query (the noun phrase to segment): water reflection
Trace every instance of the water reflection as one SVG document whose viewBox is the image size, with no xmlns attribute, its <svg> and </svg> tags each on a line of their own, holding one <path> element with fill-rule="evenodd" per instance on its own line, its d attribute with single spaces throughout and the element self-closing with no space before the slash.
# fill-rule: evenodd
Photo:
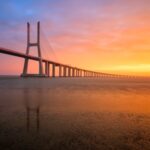
<svg viewBox="0 0 150 150">
<path fill-rule="evenodd" d="M 40 89 L 41 90 L 37 89 L 39 90 L 34 90 L 34 93 L 32 88 L 32 90 L 30 89 L 24 89 L 23 94 L 24 92 L 23 97 L 26 110 L 26 124 L 27 132 L 28 132 L 33 129 L 31 129 L 33 124 L 31 123 L 34 123 L 34 126 L 37 126 L 35 127 L 37 132 L 39 132 L 40 126 L 40 113 L 41 103 L 42 90 Z"/>
<path fill-rule="evenodd" d="M 36 114 L 36 127 L 37 131 L 39 131 L 40 125 L 40 120 L 39 116 L 40 112 L 40 108 L 39 108 L 32 109 L 28 107 L 26 108 L 27 114 L 27 126 L 26 124 L 28 133 L 30 129 L 30 118 L 33 118 L 31 117 L 30 117 L 31 111 L 35 112 Z"/>
<path fill-rule="evenodd" d="M 0 101 L 0 149 L 28 149 L 45 150 L 49 149 L 54 150 L 77 150 L 75 149 L 84 150 L 90 149 L 95 150 L 120 150 L 134 149 L 149 150 L 150 140 L 150 108 L 149 110 L 150 103 L 149 99 L 150 85 L 144 82 L 142 84 L 132 83 L 128 84 L 124 83 L 103 82 L 91 81 L 88 82 L 84 80 L 81 82 L 61 80 L 62 83 L 52 80 L 45 80 L 20 80 L 11 82 L 1 83 L 5 89 L 1 88 L 0 91 L 1 96 Z"/>
</svg>

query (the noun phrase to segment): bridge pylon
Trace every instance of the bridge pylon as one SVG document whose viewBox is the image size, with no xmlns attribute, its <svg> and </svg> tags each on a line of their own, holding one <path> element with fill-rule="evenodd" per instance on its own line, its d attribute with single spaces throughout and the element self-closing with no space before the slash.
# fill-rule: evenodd
<svg viewBox="0 0 150 150">
<path fill-rule="evenodd" d="M 46 76 L 43 72 L 42 58 L 40 44 L 40 22 L 37 23 L 37 41 L 35 43 L 31 43 L 30 40 L 30 24 L 28 21 L 27 26 L 27 44 L 26 55 L 30 55 L 29 54 L 30 47 L 37 47 L 38 54 L 39 60 L 38 59 L 39 65 L 39 73 L 37 74 L 29 74 L 28 72 L 28 68 L 29 58 L 25 58 L 23 72 L 21 75 L 23 77 L 44 77 Z"/>
</svg>

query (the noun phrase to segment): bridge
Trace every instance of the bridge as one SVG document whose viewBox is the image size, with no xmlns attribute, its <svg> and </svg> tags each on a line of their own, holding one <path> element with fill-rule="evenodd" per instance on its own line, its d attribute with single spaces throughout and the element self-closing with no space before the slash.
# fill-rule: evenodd
<svg viewBox="0 0 150 150">
<path fill-rule="evenodd" d="M 30 40 L 30 25 L 31 24 L 27 23 L 27 46 L 26 53 L 17 52 L 17 51 L 0 47 L 0 53 L 1 53 L 14 56 L 23 58 L 25 60 L 24 63 L 23 71 L 21 75 L 21 77 L 56 77 L 56 69 L 58 66 L 59 73 L 58 77 L 102 77 L 117 78 L 128 77 L 130 76 L 122 75 L 111 74 L 100 72 L 98 72 L 81 68 L 75 67 L 61 63 L 49 60 L 42 58 L 41 50 L 40 45 L 40 22 L 38 22 L 37 25 L 37 40 L 35 43 L 31 43 Z M 31 60 L 38 61 L 39 67 L 39 72 L 36 74 L 29 74 L 28 71 L 28 61 Z M 34 47 L 32 46 L 37 47 L 38 52 L 38 56 L 33 56 L 29 54 L 30 47 Z M 50 65 L 52 65 L 52 66 L 51 70 L 50 69 Z M 50 74 L 50 70 L 51 72 L 51 76 Z M 45 67 L 42 66 L 45 65 Z"/>
</svg>

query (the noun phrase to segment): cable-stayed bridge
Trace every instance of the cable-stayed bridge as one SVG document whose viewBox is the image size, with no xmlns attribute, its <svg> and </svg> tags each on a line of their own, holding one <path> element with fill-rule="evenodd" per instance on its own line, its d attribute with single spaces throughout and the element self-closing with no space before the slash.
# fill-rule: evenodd
<svg viewBox="0 0 150 150">
<path fill-rule="evenodd" d="M 21 75 L 21 77 L 56 77 L 56 72 L 57 66 L 59 71 L 58 77 L 99 77 L 118 78 L 126 78 L 130 77 L 126 75 L 111 74 L 100 72 L 98 72 L 81 68 L 75 67 L 61 63 L 49 60 L 50 59 L 44 59 L 42 56 L 41 52 L 40 37 L 40 22 L 38 22 L 37 25 L 37 40 L 35 43 L 31 43 L 30 38 L 30 25 L 31 24 L 27 23 L 27 46 L 26 53 L 23 53 L 9 49 L 4 48 L 0 47 L 0 53 L 1 53 L 14 56 L 23 58 L 25 60 L 24 63 L 23 71 Z M 39 72 L 36 74 L 29 74 L 28 71 L 29 60 L 31 60 L 38 61 L 39 67 Z M 33 47 L 37 47 L 38 54 L 37 56 L 33 56 L 29 54 L 30 48 Z M 45 67 L 42 66 L 45 65 Z"/>
</svg>

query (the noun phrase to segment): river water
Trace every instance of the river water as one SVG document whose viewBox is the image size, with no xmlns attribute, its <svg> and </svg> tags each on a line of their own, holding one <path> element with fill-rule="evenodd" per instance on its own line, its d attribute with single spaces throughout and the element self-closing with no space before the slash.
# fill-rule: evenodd
<svg viewBox="0 0 150 150">
<path fill-rule="evenodd" d="M 0 149 L 5 150 L 150 150 L 150 80 L 126 79 L 105 79 L 83 78 L 65 78 L 67 79 L 61 78 L 50 79 L 42 78 L 27 78 L 23 79 L 19 78 L 0 78 Z"/>
</svg>

